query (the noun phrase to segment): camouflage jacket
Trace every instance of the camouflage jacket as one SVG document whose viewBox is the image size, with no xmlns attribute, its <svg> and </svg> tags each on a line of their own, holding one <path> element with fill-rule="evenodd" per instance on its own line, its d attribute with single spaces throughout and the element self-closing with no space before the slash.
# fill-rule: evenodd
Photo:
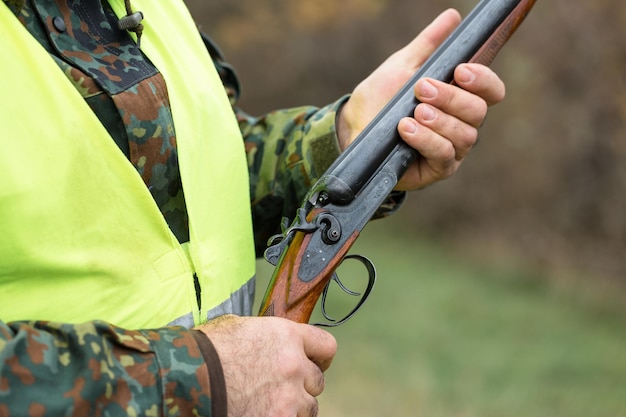
<svg viewBox="0 0 626 417">
<path fill-rule="evenodd" d="M 125 330 L 104 322 L 90 322 L 78 325 L 43 322 L 26 322 L 0 323 L 0 416 L 102 416 L 226 416 L 225 385 L 216 354 L 207 338 L 195 331 L 184 328 L 162 328 L 151 330 Z M 212 361 L 210 366 L 205 365 L 207 359 Z"/>
<path fill-rule="evenodd" d="M 126 330 L 102 321 L 79 324 L 20 321 L 0 324 L 0 416 L 45 415 L 226 415 L 225 385 L 218 358 L 209 340 L 197 331 L 175 327 L 146 330 Z M 85 99 L 120 148 L 138 170 L 171 228 L 181 243 L 188 239 L 184 197 L 178 171 L 175 142 L 167 139 L 175 136 L 165 85 L 158 71 L 142 53 L 130 36 L 115 27 L 116 19 L 106 2 L 98 0 L 5 0 L 0 7 L 10 7 L 28 30 L 50 54 Z M 251 117 L 236 107 L 240 87 L 235 74 L 209 39 L 204 38 L 233 105 L 246 145 L 250 170 L 252 207 L 258 248 L 264 247 L 268 236 L 276 232 L 283 214 L 292 212 L 314 180 L 339 153 L 334 130 L 335 112 L 341 100 L 322 109 L 307 107 L 272 112 L 262 117 Z M 127 78 L 134 73 L 144 74 L 141 80 Z M 73 36 L 55 37 L 54 29 Z M 102 37 L 97 44 L 93 40 L 93 32 Z M 138 115 L 138 108 L 151 109 Z M 109 47 L 97 48 L 104 40 Z"/>
<path fill-rule="evenodd" d="M 74 324 L 24 321 L 0 324 L 0 417 L 18 415 L 226 415 L 225 387 L 218 358 L 210 342 L 198 332 L 182 328 L 164 328 L 148 330 L 126 330 L 104 322 Z M 182 243 L 188 239 L 185 206 L 178 170 L 175 143 L 158 132 L 174 132 L 165 85 L 159 74 L 128 34 L 115 29 L 116 19 L 105 1 L 92 0 L 5 0 L 1 7 L 8 6 L 54 59 L 83 96 L 117 144 L 138 170 L 175 235 Z M 233 105 L 246 146 L 251 183 L 250 193 L 257 253 L 262 252 L 269 236 L 278 231 L 281 217 L 292 214 L 308 189 L 339 153 L 335 131 L 335 116 L 345 97 L 323 108 L 305 107 L 275 111 L 259 117 L 252 117 L 238 108 L 239 84 L 235 73 L 209 38 L 205 37 L 205 42 Z M 97 53 L 92 37 L 93 24 L 111 47 Z M 70 42 L 55 39 L 49 28 L 74 34 Z M 130 67 L 146 75 L 143 80 L 126 79 Z M 152 118 L 136 114 L 136 108 L 150 106 Z M 83 54 L 96 57 L 99 64 L 112 63 L 106 67 L 94 66 Z M 395 203 L 383 206 L 380 214 L 393 211 Z"/>
</svg>

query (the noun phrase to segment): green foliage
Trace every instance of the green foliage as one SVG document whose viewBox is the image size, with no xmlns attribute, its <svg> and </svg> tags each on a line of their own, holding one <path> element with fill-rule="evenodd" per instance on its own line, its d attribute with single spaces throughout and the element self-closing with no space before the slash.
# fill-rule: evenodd
<svg viewBox="0 0 626 417">
<path fill-rule="evenodd" d="M 339 352 L 327 376 L 327 390 L 321 398 L 321 413 L 327 416 L 460 416 L 607 417 L 626 416 L 626 313 L 618 296 L 589 297 L 585 288 L 569 287 L 565 291 L 529 271 L 504 266 L 496 268 L 470 262 L 448 248 L 416 239 L 402 232 L 397 220 L 388 219 L 370 224 L 352 252 L 369 256 L 376 264 L 379 279 L 369 300 L 352 320 L 332 331 L 339 343 Z M 263 264 L 260 275 L 266 277 L 270 270 Z M 354 285 L 349 275 L 342 275 L 348 285 Z"/>
</svg>

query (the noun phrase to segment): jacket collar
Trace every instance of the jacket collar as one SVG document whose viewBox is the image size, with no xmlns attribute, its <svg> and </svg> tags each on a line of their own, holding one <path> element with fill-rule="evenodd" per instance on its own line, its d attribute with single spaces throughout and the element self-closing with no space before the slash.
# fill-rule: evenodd
<svg viewBox="0 0 626 417">
<path fill-rule="evenodd" d="M 3 0 L 4 3 L 12 10 L 15 15 L 18 15 L 24 5 L 24 0 Z"/>
</svg>

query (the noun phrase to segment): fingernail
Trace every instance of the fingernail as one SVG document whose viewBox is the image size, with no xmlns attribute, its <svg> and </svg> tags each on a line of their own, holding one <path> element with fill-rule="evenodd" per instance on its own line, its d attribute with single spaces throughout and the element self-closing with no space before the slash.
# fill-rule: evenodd
<svg viewBox="0 0 626 417">
<path fill-rule="evenodd" d="M 434 98 L 437 94 L 437 89 L 428 81 L 423 81 L 420 87 L 420 94 L 422 98 Z"/>
<path fill-rule="evenodd" d="M 436 115 L 436 114 L 432 107 L 428 105 L 422 105 L 421 108 L 421 112 L 422 118 L 426 121 L 431 121 L 435 119 Z"/>
<path fill-rule="evenodd" d="M 406 118 L 403 127 L 404 131 L 408 133 L 413 134 L 417 131 L 418 127 L 417 123 L 414 119 L 410 118 Z"/>
<path fill-rule="evenodd" d="M 457 76 L 457 81 L 464 83 L 469 83 L 473 81 L 475 76 L 473 72 L 466 67 L 462 66 L 459 70 Z"/>
</svg>

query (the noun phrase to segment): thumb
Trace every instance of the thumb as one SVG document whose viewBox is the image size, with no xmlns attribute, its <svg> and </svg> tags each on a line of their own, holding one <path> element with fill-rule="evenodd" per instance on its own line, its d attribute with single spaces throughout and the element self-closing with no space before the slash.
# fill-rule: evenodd
<svg viewBox="0 0 626 417">
<path fill-rule="evenodd" d="M 399 51 L 400 58 L 404 60 L 407 67 L 417 70 L 426 60 L 444 41 L 454 30 L 460 23 L 462 19 L 460 13 L 454 9 L 447 9 L 437 17 L 426 27 L 407 45 L 403 49 Z"/>
</svg>

